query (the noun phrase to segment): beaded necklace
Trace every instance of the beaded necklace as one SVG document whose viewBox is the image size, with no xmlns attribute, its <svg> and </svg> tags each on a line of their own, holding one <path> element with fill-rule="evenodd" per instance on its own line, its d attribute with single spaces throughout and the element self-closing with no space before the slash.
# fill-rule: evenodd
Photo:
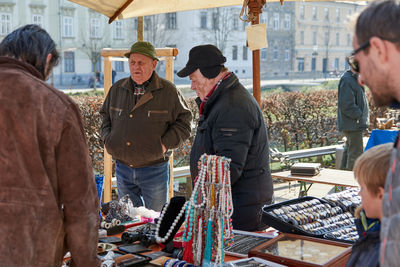
<svg viewBox="0 0 400 267">
<path fill-rule="evenodd" d="M 222 264 L 224 259 L 224 246 L 231 243 L 233 239 L 232 223 L 230 218 L 233 212 L 229 165 L 231 160 L 221 156 L 209 155 L 203 154 L 200 158 L 200 171 L 195 181 L 195 185 L 190 199 L 187 206 L 185 221 L 185 230 L 183 235 L 183 239 L 185 243 L 183 258 L 185 261 L 199 265 L 215 262 L 217 264 Z"/>
</svg>

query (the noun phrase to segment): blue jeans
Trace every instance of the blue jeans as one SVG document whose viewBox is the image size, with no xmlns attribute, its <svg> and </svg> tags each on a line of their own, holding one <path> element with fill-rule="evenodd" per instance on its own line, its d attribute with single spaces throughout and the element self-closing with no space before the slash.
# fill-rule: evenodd
<svg viewBox="0 0 400 267">
<path fill-rule="evenodd" d="M 168 198 L 169 170 L 169 162 L 162 163 L 147 167 L 139 168 L 132 168 L 123 164 L 116 160 L 116 172 L 118 195 L 119 199 L 128 193 L 135 207 L 143 206 L 143 201 L 145 207 L 156 211 L 161 211 L 163 205 L 167 202 Z"/>
</svg>

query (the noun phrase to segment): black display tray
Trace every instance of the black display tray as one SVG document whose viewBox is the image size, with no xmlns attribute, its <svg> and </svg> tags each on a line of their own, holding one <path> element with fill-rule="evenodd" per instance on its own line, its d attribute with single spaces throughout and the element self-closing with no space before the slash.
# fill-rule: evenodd
<svg viewBox="0 0 400 267">
<path fill-rule="evenodd" d="M 271 214 L 269 212 L 275 209 L 294 204 L 301 203 L 305 201 L 313 200 L 314 199 L 318 199 L 322 203 L 327 203 L 333 207 L 337 206 L 336 204 L 327 200 L 309 196 L 304 197 L 285 201 L 279 203 L 266 206 L 263 207 L 262 220 L 265 224 L 274 228 L 281 232 L 286 233 L 290 233 L 302 235 L 319 238 L 342 242 L 350 243 L 354 243 L 354 241 L 346 240 L 342 239 L 328 238 L 324 235 L 332 231 L 327 231 L 321 234 L 317 234 L 306 231 L 292 224 L 286 222 L 278 217 Z"/>
</svg>

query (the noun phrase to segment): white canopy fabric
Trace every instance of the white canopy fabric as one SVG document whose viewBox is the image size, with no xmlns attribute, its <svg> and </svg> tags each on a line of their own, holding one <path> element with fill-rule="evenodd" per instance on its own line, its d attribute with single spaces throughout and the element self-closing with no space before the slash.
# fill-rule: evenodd
<svg viewBox="0 0 400 267">
<path fill-rule="evenodd" d="M 127 8 L 119 15 L 117 19 L 120 19 L 157 14 L 175 12 L 189 10 L 202 9 L 218 7 L 239 5 L 243 5 L 243 0 L 135 0 L 131 1 L 127 0 L 68 0 L 70 1 L 94 10 L 110 18 L 127 2 L 131 2 Z"/>
</svg>

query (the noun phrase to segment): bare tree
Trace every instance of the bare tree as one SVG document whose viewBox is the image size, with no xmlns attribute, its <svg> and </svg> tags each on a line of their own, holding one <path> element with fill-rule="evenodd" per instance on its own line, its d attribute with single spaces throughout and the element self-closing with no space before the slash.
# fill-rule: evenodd
<svg viewBox="0 0 400 267">
<path fill-rule="evenodd" d="M 211 14 L 211 26 L 208 30 L 212 35 L 214 44 L 220 49 L 223 54 L 228 42 L 233 29 L 233 20 L 239 20 L 239 17 L 234 16 L 235 12 L 233 8 L 224 7 L 226 8 L 217 8 L 211 9 L 212 13 Z"/>
<path fill-rule="evenodd" d="M 162 47 L 168 44 L 169 41 L 171 41 L 171 34 L 168 33 L 166 28 L 167 22 L 166 18 L 166 14 L 158 14 L 160 15 L 156 15 L 146 16 L 144 19 L 144 40 L 149 42 L 153 44 L 154 47 Z"/>
<path fill-rule="evenodd" d="M 98 62 L 101 62 L 101 50 L 106 47 L 109 47 L 109 39 L 105 36 L 109 36 L 109 34 L 106 34 L 105 29 L 101 34 L 99 28 L 90 27 L 90 31 L 89 34 L 84 34 L 82 30 L 80 33 L 80 39 L 83 43 L 77 45 L 82 52 L 87 55 L 87 56 L 91 62 L 93 69 L 93 81 L 94 91 L 97 87 L 96 81 L 101 78 L 100 77 L 101 68 L 97 69 Z"/>
</svg>

